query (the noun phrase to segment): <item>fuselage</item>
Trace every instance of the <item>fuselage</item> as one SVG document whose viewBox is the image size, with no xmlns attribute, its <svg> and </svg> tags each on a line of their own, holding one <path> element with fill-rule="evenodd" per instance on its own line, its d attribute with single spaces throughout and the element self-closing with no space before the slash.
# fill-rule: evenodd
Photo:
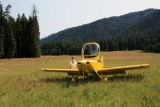
<svg viewBox="0 0 160 107">
<path fill-rule="evenodd" d="M 96 71 L 100 68 L 104 67 L 103 66 L 102 62 L 97 60 L 80 60 L 79 62 L 78 60 L 78 65 L 77 65 L 80 72 L 91 73 Z"/>
<path fill-rule="evenodd" d="M 103 59 L 100 60 L 99 58 L 100 56 L 100 48 L 99 44 L 95 43 L 96 42 L 93 42 L 89 43 L 84 44 L 83 48 L 82 46 L 82 54 L 81 52 L 82 56 L 82 60 L 78 61 L 78 65 L 77 65 L 80 72 L 90 73 L 95 72 L 100 68 L 104 67 L 103 66 Z"/>
</svg>

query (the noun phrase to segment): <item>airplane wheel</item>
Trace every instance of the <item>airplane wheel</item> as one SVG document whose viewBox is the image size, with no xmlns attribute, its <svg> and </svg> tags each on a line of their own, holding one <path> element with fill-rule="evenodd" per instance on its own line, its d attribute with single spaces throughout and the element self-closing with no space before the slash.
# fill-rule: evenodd
<svg viewBox="0 0 160 107">
<path fill-rule="evenodd" d="M 72 77 L 71 82 L 75 82 L 76 80 L 77 79 L 73 78 Z"/>
<path fill-rule="evenodd" d="M 104 80 L 102 81 L 107 82 L 108 80 L 108 78 L 106 77 L 102 79 Z"/>
<path fill-rule="evenodd" d="M 78 81 L 78 77 L 73 77 L 71 80 L 71 82 L 75 82 Z"/>
</svg>

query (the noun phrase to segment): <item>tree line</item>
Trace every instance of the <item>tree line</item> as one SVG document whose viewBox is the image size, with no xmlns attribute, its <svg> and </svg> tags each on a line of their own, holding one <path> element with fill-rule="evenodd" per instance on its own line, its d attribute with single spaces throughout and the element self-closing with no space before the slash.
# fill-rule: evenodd
<svg viewBox="0 0 160 107">
<path fill-rule="evenodd" d="M 128 51 L 137 50 L 141 50 L 145 52 L 153 52 L 160 53 L 160 36 L 152 36 L 146 37 L 146 36 L 144 37 L 131 37 L 117 38 L 113 38 L 106 40 L 99 41 L 100 47 L 101 45 L 101 50 L 104 51 L 121 51 L 130 50 Z"/>
<path fill-rule="evenodd" d="M 156 37 L 152 36 L 148 37 L 144 36 L 146 37 L 133 37 L 115 38 L 111 38 L 106 40 L 94 41 L 92 42 L 98 42 L 100 45 L 101 51 L 124 51 L 129 50 L 127 51 L 137 50 L 141 50 L 145 52 L 153 52 L 160 53 L 160 36 Z M 81 53 L 81 49 L 83 45 L 83 43 L 80 43 L 71 41 L 61 40 L 62 41 L 50 42 L 45 44 L 41 46 L 43 56 L 44 55 L 76 55 L 80 55 Z"/>
<path fill-rule="evenodd" d="M 41 46 L 42 54 L 45 55 L 67 55 L 65 54 L 70 55 L 80 55 L 82 46 L 81 44 L 76 42 L 64 40 L 59 40 L 61 41 L 53 42 L 49 42 Z"/>
<path fill-rule="evenodd" d="M 39 35 L 40 37 L 39 26 L 38 21 L 37 10 L 35 5 L 33 5 L 32 12 L 28 19 L 25 15 L 26 14 L 19 15 L 19 13 L 16 19 L 11 16 L 10 13 L 11 5 L 6 6 L 4 10 L 3 7 L 3 6 L 0 1 L 0 58 L 20 58 L 25 57 L 29 58 L 34 57 L 32 58 L 39 57 L 41 53 L 40 48 L 40 42 Z"/>
</svg>

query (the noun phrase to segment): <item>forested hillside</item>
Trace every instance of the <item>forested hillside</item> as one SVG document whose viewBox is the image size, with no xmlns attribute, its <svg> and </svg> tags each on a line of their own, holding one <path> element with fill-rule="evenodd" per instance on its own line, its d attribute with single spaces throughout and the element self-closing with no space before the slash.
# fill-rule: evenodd
<svg viewBox="0 0 160 107">
<path fill-rule="evenodd" d="M 26 57 L 39 57 L 41 52 L 40 49 L 40 42 L 39 35 L 40 37 L 39 26 L 37 16 L 37 11 L 35 5 L 33 7 L 31 16 L 28 17 L 30 18 L 26 18 L 25 14 L 21 14 L 23 15 L 21 17 L 18 13 L 18 16 L 15 20 L 10 14 L 11 5 L 9 5 L 4 9 L 0 1 L 0 58 L 8 58 L 19 57 L 17 58 Z"/>
<path fill-rule="evenodd" d="M 125 50 L 134 50 L 138 49 L 146 51 L 149 51 L 160 52 L 159 47 L 158 49 L 160 42 L 160 10 L 152 9 L 148 9 L 143 11 L 131 13 L 125 15 L 114 17 L 106 18 L 84 25 L 72 28 L 67 29 L 51 35 L 46 38 L 41 39 L 41 44 L 42 54 L 59 54 L 57 55 L 63 54 L 80 54 L 80 50 L 78 51 L 82 45 L 83 43 L 92 41 L 99 42 L 101 46 L 102 51 L 106 50 L 110 51 Z M 59 44 L 63 43 L 63 45 Z M 72 51 L 76 52 L 72 53 Z"/>
<path fill-rule="evenodd" d="M 70 40 L 82 42 L 98 40 L 101 40 L 105 38 L 108 38 L 116 36 L 117 34 L 136 22 L 140 19 L 157 10 L 152 9 L 148 9 L 144 11 L 136 12 L 132 13 L 117 17 L 113 17 L 107 18 L 102 19 L 88 24 L 76 27 L 67 29 L 51 35 L 46 38 L 44 38 L 41 40 L 41 44 L 43 44 L 50 41 L 55 41 L 64 39 L 66 40 Z"/>
<path fill-rule="evenodd" d="M 138 20 L 137 22 L 120 33 L 117 35 L 121 37 L 118 39 L 122 38 L 126 38 L 128 39 L 130 44 L 130 48 L 129 49 L 133 50 L 137 49 L 153 52 L 160 52 L 160 10 L 159 10 L 155 11 L 156 12 L 149 14 L 151 15 L 148 15 L 142 19 Z"/>
</svg>

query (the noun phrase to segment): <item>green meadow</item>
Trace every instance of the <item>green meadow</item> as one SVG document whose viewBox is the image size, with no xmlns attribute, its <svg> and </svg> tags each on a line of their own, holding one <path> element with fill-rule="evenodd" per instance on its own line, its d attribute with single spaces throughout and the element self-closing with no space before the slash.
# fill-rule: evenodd
<svg viewBox="0 0 160 107">
<path fill-rule="evenodd" d="M 115 66 L 130 65 L 147 63 L 150 64 L 150 68 L 138 70 L 126 71 L 126 75 L 116 75 L 108 76 L 108 80 L 107 82 L 87 80 L 80 80 L 76 82 L 71 82 L 67 78 L 66 80 L 67 74 L 63 73 L 49 73 L 41 71 L 41 67 L 65 68 L 69 68 L 69 63 L 71 56 L 47 56 L 35 59 L 30 58 L 4 59 L 0 59 L 0 106 L 3 107 L 159 107 L 160 105 L 160 54 L 150 53 L 145 53 L 138 51 L 123 51 L 119 52 L 104 52 L 100 53 L 104 56 L 104 61 L 106 66 Z M 80 60 L 81 56 L 74 56 L 77 61 Z"/>
</svg>

